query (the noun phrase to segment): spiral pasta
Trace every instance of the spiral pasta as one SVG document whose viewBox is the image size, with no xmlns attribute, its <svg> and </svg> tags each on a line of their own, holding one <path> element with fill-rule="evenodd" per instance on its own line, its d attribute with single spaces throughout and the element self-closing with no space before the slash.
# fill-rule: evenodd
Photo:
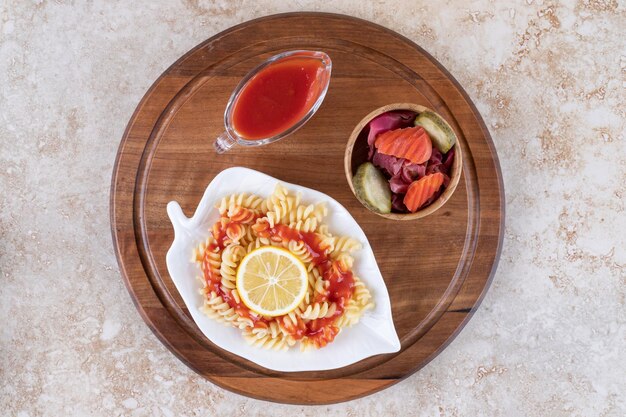
<svg viewBox="0 0 626 417">
<path fill-rule="evenodd" d="M 304 242 L 290 241 L 286 244 L 289 251 L 298 257 L 302 262 L 307 264 L 312 262 L 313 257 L 307 249 Z"/>
<path fill-rule="evenodd" d="M 210 317 L 211 317 L 226 324 L 231 324 L 235 327 L 242 328 L 248 327 L 248 322 L 242 319 L 240 315 L 220 296 L 216 292 L 211 292 L 205 300 L 201 310 Z"/>
<path fill-rule="evenodd" d="M 362 247 L 360 242 L 350 237 L 341 236 L 332 238 L 332 245 L 331 256 L 337 257 L 343 254 L 344 255 L 358 250 Z"/>
<path fill-rule="evenodd" d="M 256 196 L 252 194 L 248 196 L 244 193 L 240 194 L 233 194 L 225 197 L 219 200 L 219 201 L 215 206 L 218 210 L 220 215 L 224 215 L 226 212 L 230 212 L 235 207 L 241 207 L 256 210 L 263 210 L 263 205 L 265 204 L 265 200 L 263 198 Z"/>
<path fill-rule="evenodd" d="M 256 347 L 260 347 L 265 349 L 278 350 L 287 350 L 291 346 L 295 345 L 295 340 L 281 333 L 274 336 L 271 334 L 266 334 L 262 336 L 254 334 L 248 333 L 244 333 L 244 339 L 251 345 Z"/>
<path fill-rule="evenodd" d="M 191 259 L 200 267 L 202 287 L 200 293 L 205 297 L 201 311 L 209 317 L 241 330 L 244 338 L 250 345 L 268 349 L 285 350 L 299 343 L 300 350 L 319 349 L 333 341 L 343 328 L 357 324 L 366 309 L 373 308 L 372 296 L 364 283 L 351 272 L 354 262 L 353 253 L 361 248 L 361 243 L 350 237 L 332 235 L 324 221 L 329 209 L 324 203 L 302 203 L 300 193 L 292 194 L 281 184 L 277 184 L 273 193 L 266 198 L 244 193 L 225 196 L 214 205 L 221 217 L 210 229 L 210 236 L 194 248 Z M 308 287 L 300 304 L 293 310 L 280 317 L 264 317 L 250 310 L 242 301 L 237 290 L 237 267 L 246 254 L 266 246 L 276 246 L 284 248 L 294 255 L 305 265 L 308 276 Z"/>
<path fill-rule="evenodd" d="M 333 316 L 336 311 L 337 307 L 335 303 L 322 302 L 308 305 L 306 309 L 301 314 L 301 318 L 310 320 L 322 318 L 329 317 Z"/>
<path fill-rule="evenodd" d="M 318 299 L 327 297 L 328 292 L 327 288 L 328 284 L 328 281 L 324 280 L 324 278 L 317 268 L 314 268 L 309 271 L 309 289 L 314 295 Z"/>
<path fill-rule="evenodd" d="M 229 245 L 222 251 L 220 268 L 219 270 L 221 277 L 221 283 L 224 288 L 229 290 L 233 290 L 237 287 L 235 283 L 236 277 L 236 270 L 239 262 L 246 253 L 243 247 L 239 245 Z"/>
</svg>

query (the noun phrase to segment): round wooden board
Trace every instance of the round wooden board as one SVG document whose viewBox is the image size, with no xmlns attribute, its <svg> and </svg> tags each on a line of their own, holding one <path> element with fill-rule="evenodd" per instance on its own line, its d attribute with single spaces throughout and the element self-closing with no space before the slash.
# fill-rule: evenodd
<svg viewBox="0 0 626 417">
<path fill-rule="evenodd" d="M 279 402 L 309 404 L 332 403 L 354 399 L 388 387 L 423 367 L 454 338 L 481 302 L 496 267 L 502 240 L 504 209 L 502 182 L 497 157 L 487 130 L 473 104 L 452 76 L 435 60 L 411 41 L 385 28 L 354 18 L 333 14 L 297 13 L 265 17 L 236 26 L 207 40 L 179 59 L 155 82 L 139 104 L 122 139 L 113 173 L 111 195 L 111 218 L 113 239 L 122 274 L 135 305 L 153 332 L 182 362 L 221 387 L 252 397 Z M 253 168 L 285 181 L 316 189 L 336 199 L 349 210 L 368 236 L 390 294 L 394 321 L 403 348 L 399 353 L 375 356 L 341 369 L 319 372 L 285 373 L 270 371 L 216 347 L 203 336 L 187 311 L 168 274 L 164 257 L 173 239 L 173 231 L 166 214 L 166 203 L 176 199 L 188 216 L 192 215 L 208 183 L 221 170 L 235 165 Z M 414 102 L 436 110 L 446 118 L 461 139 L 464 156 L 464 169 L 460 184 L 451 199 L 433 215 L 405 223 L 382 218 L 366 210 L 351 193 L 343 171 L 344 148 L 354 126 L 372 110 L 392 102 Z M 318 49 L 327 52 L 333 60 L 333 73 L 327 97 L 317 114 L 296 134 L 268 146 L 252 149 L 239 148 L 219 156 L 213 151 L 212 140 L 223 131 L 223 112 L 230 93 L 243 75 L 267 57 L 289 49 Z"/>
</svg>

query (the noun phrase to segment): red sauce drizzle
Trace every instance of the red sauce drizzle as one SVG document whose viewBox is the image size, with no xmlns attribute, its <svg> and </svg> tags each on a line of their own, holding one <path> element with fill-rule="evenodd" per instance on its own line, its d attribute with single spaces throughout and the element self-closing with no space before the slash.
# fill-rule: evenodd
<svg viewBox="0 0 626 417">
<path fill-rule="evenodd" d="M 225 246 L 225 242 L 227 238 L 225 230 L 225 223 L 219 221 L 214 224 L 212 230 L 212 234 L 216 242 L 211 243 L 205 250 L 202 263 L 202 268 L 203 276 L 208 287 L 225 301 L 231 307 L 232 307 L 239 316 L 249 319 L 253 322 L 254 327 L 268 327 L 268 322 L 263 318 L 256 315 L 242 302 L 238 302 L 232 295 L 230 291 L 224 291 L 221 284 L 221 274 L 213 270 L 210 265 L 208 254 L 215 251 L 216 248 L 223 250 Z"/>
<path fill-rule="evenodd" d="M 334 325 L 335 321 L 343 312 L 347 303 L 352 296 L 355 282 L 352 272 L 348 270 L 339 262 L 333 260 L 326 255 L 327 249 L 318 235 L 311 232 L 302 232 L 280 224 L 268 229 L 269 237 L 277 237 L 283 240 L 291 240 L 303 242 L 308 251 L 313 258 L 312 262 L 321 272 L 324 279 L 330 282 L 327 295 L 315 298 L 314 302 L 321 302 L 326 301 L 336 303 L 337 308 L 333 316 L 313 320 L 288 330 L 296 340 L 306 336 L 321 348 L 332 341 L 339 331 L 338 327 Z"/>
<path fill-rule="evenodd" d="M 219 247 L 220 251 L 224 249 L 225 245 L 225 241 L 227 238 L 224 222 L 218 221 L 213 225 L 212 230 L 212 235 L 216 243 L 212 248 Z M 207 250 L 208 252 L 208 247 Z"/>
<path fill-rule="evenodd" d="M 312 232 L 302 232 L 281 224 L 277 224 L 272 228 L 258 232 L 259 236 L 287 241 L 302 241 L 313 259 L 312 263 L 320 270 L 324 279 L 329 282 L 328 290 L 326 295 L 317 295 L 313 302 L 322 302 L 327 301 L 336 304 L 336 311 L 332 316 L 313 320 L 304 323 L 300 318 L 295 326 L 285 328 L 297 340 L 307 337 L 320 348 L 333 341 L 340 329 L 334 325 L 337 318 L 343 314 L 345 306 L 352 296 L 355 282 L 352 272 L 344 267 L 340 262 L 333 260 L 326 254 L 327 249 L 318 235 Z M 221 275 L 212 270 L 209 263 L 208 254 L 218 248 L 223 251 L 227 237 L 225 230 L 227 225 L 236 223 L 217 221 L 212 229 L 212 234 L 215 241 L 206 248 L 202 264 L 202 271 L 208 287 L 218 295 L 242 317 L 251 319 L 255 327 L 268 328 L 267 320 L 252 313 L 245 304 L 237 302 L 230 292 L 224 292 L 221 285 Z M 282 322 L 282 317 L 275 318 Z"/>
</svg>

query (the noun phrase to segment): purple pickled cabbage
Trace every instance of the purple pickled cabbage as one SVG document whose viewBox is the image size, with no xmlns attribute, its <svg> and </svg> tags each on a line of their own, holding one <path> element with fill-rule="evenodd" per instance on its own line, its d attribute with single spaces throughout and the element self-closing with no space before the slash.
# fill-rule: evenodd
<svg viewBox="0 0 626 417">
<path fill-rule="evenodd" d="M 416 116 L 416 113 L 411 111 L 391 111 L 382 114 L 376 117 L 368 123 L 368 143 L 370 150 L 369 149 L 368 159 L 372 159 L 374 152 L 374 142 L 378 134 L 391 130 L 407 127 L 413 125 L 413 122 Z"/>
<path fill-rule="evenodd" d="M 404 183 L 410 184 L 412 182 L 412 178 L 409 171 L 403 167 L 403 168 L 400 173 L 400 177 Z"/>
<path fill-rule="evenodd" d="M 437 148 L 433 146 L 431 156 L 428 162 L 428 164 L 441 164 L 443 159 L 443 155 L 442 154 Z"/>
<path fill-rule="evenodd" d="M 405 205 L 403 201 L 404 197 L 404 194 L 393 194 L 392 199 L 392 208 L 393 208 L 395 212 L 405 213 L 409 211 L 408 210 Z"/>
<path fill-rule="evenodd" d="M 447 188 L 450 182 L 450 177 L 448 175 L 444 174 L 443 187 L 446 188 Z"/>
<path fill-rule="evenodd" d="M 426 168 L 426 175 L 428 175 L 439 172 L 443 173 L 443 164 L 435 164 L 431 165 L 428 165 Z"/>
<path fill-rule="evenodd" d="M 411 182 L 409 181 L 410 182 L 405 181 L 401 174 L 399 174 L 394 176 L 389 180 L 390 188 L 393 193 L 397 193 L 404 194 L 406 193 Z"/>
<path fill-rule="evenodd" d="M 422 164 L 414 164 L 407 160 L 406 160 L 402 167 L 401 173 L 403 178 L 407 182 L 411 182 L 420 178 L 424 176 L 426 172 L 426 166 Z"/>
<path fill-rule="evenodd" d="M 449 173 L 451 169 L 455 154 L 455 148 L 453 147 L 447 152 L 444 164 L 446 171 L 446 173 Z"/>
<path fill-rule="evenodd" d="M 447 179 L 446 181 L 444 178 L 444 185 L 447 186 L 449 179 L 450 172 L 454 157 L 454 149 L 451 149 L 445 156 L 439 151 L 435 148 L 433 148 L 433 152 L 429 160 L 426 165 L 426 173 L 427 175 L 439 172 L 443 174 Z M 441 161 L 445 158 L 445 162 Z"/>
<path fill-rule="evenodd" d="M 397 158 L 393 156 L 389 155 L 382 154 L 375 151 L 371 162 L 376 166 L 380 168 L 386 173 L 390 176 L 394 176 L 399 173 L 403 165 L 404 159 L 402 158 Z"/>
</svg>

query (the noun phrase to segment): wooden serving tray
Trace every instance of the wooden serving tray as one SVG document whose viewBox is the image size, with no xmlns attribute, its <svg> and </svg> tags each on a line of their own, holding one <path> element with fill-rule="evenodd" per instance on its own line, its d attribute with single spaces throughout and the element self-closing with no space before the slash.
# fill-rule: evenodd
<svg viewBox="0 0 626 417">
<path fill-rule="evenodd" d="M 427 53 L 403 36 L 366 21 L 340 15 L 311 13 L 293 13 L 266 17 L 238 25 L 203 42 L 174 63 L 148 90 L 132 117 L 122 139 L 113 173 L 111 195 L 111 218 L 113 238 L 122 275 L 137 309 L 157 337 L 184 363 L 221 387 L 252 397 L 279 402 L 309 404 L 332 403 L 354 399 L 388 387 L 423 367 L 455 337 L 476 309 L 488 287 L 496 267 L 502 241 L 504 211 L 503 188 L 497 157 L 487 130 L 471 100 L 449 73 Z M 207 185 L 219 171 L 234 165 L 252 168 L 283 180 L 319 190 L 336 199 L 350 211 L 368 237 L 389 290 L 395 326 L 403 347 L 399 353 L 375 356 L 341 369 L 319 372 L 284 373 L 271 371 L 216 347 L 206 339 L 193 322 L 167 272 L 165 255 L 173 240 L 173 230 L 166 214 L 166 203 L 176 199 L 187 215 L 192 215 Z M 463 176 L 452 198 L 437 213 L 414 221 L 392 221 L 368 212 L 353 195 L 344 176 L 343 161 L 346 143 L 355 125 L 372 110 L 393 102 L 409 102 L 427 106 L 442 114 L 457 132 L 463 147 Z M 270 145 L 252 149 L 238 148 L 218 156 L 212 146 L 215 137 L 223 131 L 223 112 L 231 91 L 247 72 L 269 56 L 290 49 L 321 49 L 330 55 L 333 62 L 332 80 L 324 103 L 315 116 L 294 135 Z"/>
</svg>

